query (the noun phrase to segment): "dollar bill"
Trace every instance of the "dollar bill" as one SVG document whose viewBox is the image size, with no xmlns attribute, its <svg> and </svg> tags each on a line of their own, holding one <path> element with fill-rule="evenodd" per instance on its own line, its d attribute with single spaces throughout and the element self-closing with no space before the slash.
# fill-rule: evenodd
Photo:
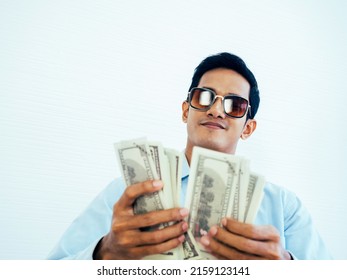
<svg viewBox="0 0 347 280">
<path fill-rule="evenodd" d="M 189 210 L 188 224 L 194 238 L 199 241 L 202 236 L 207 234 L 211 226 L 216 225 L 221 225 L 222 218 L 229 216 L 230 218 L 232 212 L 235 192 L 238 181 L 240 166 L 240 158 L 235 156 L 205 149 L 198 147 L 194 147 L 191 163 L 190 175 L 187 188 L 186 201 L 186 206 Z M 204 256 L 206 253 L 200 245 L 198 245 Z"/>
<path fill-rule="evenodd" d="M 172 177 L 170 171 L 170 163 L 166 153 L 165 154 L 164 149 L 159 142 L 149 141 L 148 144 L 150 151 L 159 179 L 163 181 L 164 185 L 163 190 L 162 188 L 164 202 L 167 208 L 174 208 L 174 203 L 175 197 L 172 190 L 176 190 L 176 188 L 171 184 L 177 181 L 172 182 Z"/>
<path fill-rule="evenodd" d="M 119 165 L 121 168 L 122 175 L 126 185 L 128 186 L 148 180 L 159 179 L 147 141 L 144 139 L 136 139 L 134 140 L 124 141 L 114 144 Z M 162 190 L 150 194 L 141 196 L 134 202 L 134 214 L 143 214 L 148 212 L 166 209 L 165 198 Z"/>
<path fill-rule="evenodd" d="M 244 222 L 247 223 L 253 223 L 254 221 L 263 197 L 264 192 L 263 191 L 265 183 L 265 178 L 262 176 L 253 172 L 251 172 L 249 178 L 249 183 L 247 188 L 247 192 L 245 202 L 245 209 Z"/>
<path fill-rule="evenodd" d="M 199 241 L 202 236 L 206 235 L 213 225 L 221 225 L 222 218 L 231 217 L 245 223 L 253 223 L 259 208 L 263 195 L 265 180 L 263 176 L 250 171 L 250 161 L 242 157 L 214 151 L 198 147 L 194 147 L 192 156 L 186 196 L 185 207 L 189 209 L 189 215 L 187 219 L 189 228 L 185 235 L 185 240 L 180 246 L 162 254 L 148 256 L 144 259 L 182 259 L 186 260 L 209 259 L 215 259 L 215 257 L 204 250 Z M 180 206 L 182 166 L 184 154 L 173 149 L 163 147 L 160 142 L 148 141 L 144 138 L 115 143 L 115 148 L 122 175 L 127 186 L 152 179 L 161 179 L 164 183 L 164 187 L 161 191 L 139 197 L 134 204 L 134 214 L 141 214 Z M 142 230 L 159 230 L 172 224 L 165 223 L 160 225 L 149 227 Z"/>
<path fill-rule="evenodd" d="M 115 144 L 115 148 L 119 165 L 121 168 L 123 178 L 127 186 L 148 180 L 157 179 L 161 179 L 164 183 L 164 190 L 166 186 L 167 194 L 165 194 L 163 190 L 150 194 L 139 197 L 134 204 L 134 214 L 143 214 L 149 212 L 167 209 L 173 206 L 173 201 L 171 195 L 171 181 L 168 164 L 169 164 L 168 160 L 161 145 L 157 142 L 149 142 L 144 138 L 124 141 Z M 184 255 L 182 246 L 179 247 L 161 254 L 151 255 L 144 258 L 145 259 L 177 259 Z M 150 231 L 159 230 L 170 225 L 167 223 L 154 226 L 142 228 L 143 231 Z"/>
<path fill-rule="evenodd" d="M 165 153 L 168 158 L 169 162 L 171 179 L 172 193 L 173 200 L 175 208 L 180 206 L 181 184 L 182 172 L 183 153 L 169 148 L 164 148 Z"/>
<path fill-rule="evenodd" d="M 235 200 L 234 201 L 233 209 L 233 213 L 232 217 L 237 220 L 240 221 L 244 222 L 245 217 L 244 219 L 246 209 L 246 205 L 247 191 L 249 186 L 250 170 L 250 162 L 248 159 L 242 158 L 240 166 L 239 180 L 239 183 L 237 191 L 237 204 Z M 236 197 L 236 192 L 235 195 Z"/>
<path fill-rule="evenodd" d="M 202 259 L 202 255 L 200 252 L 199 247 L 195 240 L 195 239 L 190 230 L 189 230 L 184 234 L 185 238 L 185 239 L 181 246 L 182 246 L 183 250 L 183 255 L 182 259 L 187 260 L 195 260 Z"/>
</svg>

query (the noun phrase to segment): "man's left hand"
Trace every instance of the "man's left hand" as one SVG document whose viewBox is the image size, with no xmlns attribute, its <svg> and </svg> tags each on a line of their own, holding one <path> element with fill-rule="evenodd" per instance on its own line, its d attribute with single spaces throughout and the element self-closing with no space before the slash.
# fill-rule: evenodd
<svg viewBox="0 0 347 280">
<path fill-rule="evenodd" d="M 200 241 L 207 251 L 221 259 L 231 259 L 240 260 L 251 259 L 290 260 L 292 256 L 282 247 L 280 240 L 280 236 L 276 228 L 270 225 L 257 225 L 247 224 L 231 219 L 224 218 L 222 222 L 223 227 L 215 226 L 211 227 L 208 235 L 202 237 Z"/>
</svg>

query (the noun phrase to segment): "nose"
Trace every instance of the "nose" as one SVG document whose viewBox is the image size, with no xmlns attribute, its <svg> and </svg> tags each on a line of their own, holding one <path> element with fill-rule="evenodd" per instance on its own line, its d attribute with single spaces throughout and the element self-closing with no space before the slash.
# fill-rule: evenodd
<svg viewBox="0 0 347 280">
<path fill-rule="evenodd" d="M 206 113 L 210 116 L 214 117 L 215 118 L 220 118 L 224 119 L 226 117 L 225 114 L 223 106 L 223 97 L 221 96 L 216 96 L 216 97 L 213 104 L 212 105 L 207 111 Z"/>
</svg>

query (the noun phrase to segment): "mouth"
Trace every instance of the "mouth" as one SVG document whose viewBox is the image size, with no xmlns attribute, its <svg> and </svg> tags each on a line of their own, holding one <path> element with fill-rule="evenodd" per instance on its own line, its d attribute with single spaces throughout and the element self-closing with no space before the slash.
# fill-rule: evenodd
<svg viewBox="0 0 347 280">
<path fill-rule="evenodd" d="M 226 128 L 225 124 L 219 122 L 211 121 L 203 121 L 199 124 L 207 128 L 212 129 L 226 129 Z"/>
</svg>

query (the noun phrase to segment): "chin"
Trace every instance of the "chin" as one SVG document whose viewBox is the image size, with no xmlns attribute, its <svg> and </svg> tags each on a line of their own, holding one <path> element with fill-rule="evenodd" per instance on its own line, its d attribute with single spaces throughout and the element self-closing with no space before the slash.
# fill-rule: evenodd
<svg viewBox="0 0 347 280">
<path fill-rule="evenodd" d="M 213 142 L 208 141 L 201 143 L 197 145 L 197 146 L 208 149 L 216 151 L 230 154 L 234 154 L 235 152 L 232 146 L 224 143 L 219 143 L 215 141 Z"/>
</svg>

